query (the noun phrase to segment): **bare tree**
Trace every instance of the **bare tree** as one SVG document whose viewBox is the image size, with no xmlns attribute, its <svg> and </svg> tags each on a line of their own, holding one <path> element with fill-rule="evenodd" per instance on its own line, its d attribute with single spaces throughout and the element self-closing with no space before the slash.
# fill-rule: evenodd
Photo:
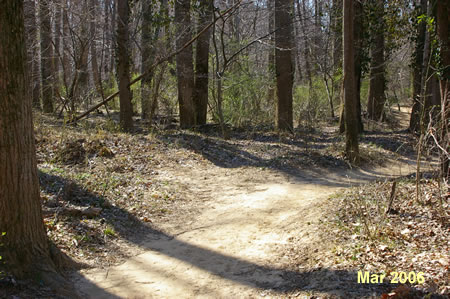
<svg viewBox="0 0 450 299">
<path fill-rule="evenodd" d="M 353 0 L 343 0 L 343 34 L 344 56 L 343 69 L 344 67 L 344 83 L 343 83 L 345 114 L 346 155 L 350 162 L 357 164 L 359 163 L 358 128 L 357 109 L 357 100 L 356 98 L 357 88 L 355 80 L 355 64 L 354 25 L 354 18 L 355 14 L 354 9 Z"/>
<path fill-rule="evenodd" d="M 440 138 L 441 148 L 441 174 L 448 184 L 450 176 L 449 165 L 450 132 L 449 122 L 450 116 L 450 34 L 449 30 L 450 22 L 450 4 L 445 1 L 437 1 L 437 31 L 441 49 L 441 59 L 443 71 L 440 83 L 441 95 L 441 134 Z"/>
<path fill-rule="evenodd" d="M 196 116 L 195 121 L 196 125 L 202 125 L 206 124 L 207 120 L 208 94 L 209 68 L 209 53 L 211 34 L 211 30 L 209 30 L 202 35 L 201 35 L 197 41 L 196 53 L 195 70 L 194 102 L 195 106 L 195 114 Z M 211 22 L 213 18 L 213 1 L 201 1 L 199 9 L 199 18 L 198 27 L 200 31 Z"/>
<path fill-rule="evenodd" d="M 39 59 L 39 47 L 37 37 L 36 5 L 34 0 L 25 0 L 24 3 L 25 29 L 27 52 L 27 57 L 28 67 L 30 74 L 30 80 L 32 95 L 33 102 L 33 106 L 40 108 L 40 88 Z"/>
<path fill-rule="evenodd" d="M 118 0 L 117 5 L 118 3 L 117 43 L 117 75 L 119 83 L 120 114 L 120 123 L 123 130 L 127 131 L 131 131 L 133 127 L 132 117 L 133 113 L 131 100 L 132 96 L 130 88 L 130 71 L 129 36 L 128 26 L 129 20 L 129 5 L 128 0 Z"/>
<path fill-rule="evenodd" d="M 276 49 L 275 58 L 277 85 L 277 126 L 279 130 L 293 130 L 293 109 L 292 104 L 293 100 L 292 95 L 293 80 L 294 74 L 294 69 L 292 61 L 292 43 L 292 20 L 291 13 L 292 7 L 292 0 L 275 0 L 275 26 L 276 30 L 275 35 L 275 43 Z"/>
<path fill-rule="evenodd" d="M 385 92 L 385 57 L 384 53 L 385 47 L 385 40 L 384 36 L 385 32 L 384 19 L 384 0 L 373 0 L 372 2 L 374 13 L 372 17 L 370 26 L 373 40 L 371 44 L 371 56 L 370 77 L 370 81 L 368 99 L 368 117 L 373 120 L 381 120 L 386 99 Z"/>
<path fill-rule="evenodd" d="M 51 24 L 50 17 L 49 0 L 43 0 L 39 2 L 40 33 L 41 61 L 41 69 L 42 91 L 42 96 L 43 112 L 50 113 L 54 111 L 53 102 L 53 48 L 51 34 Z"/>
<path fill-rule="evenodd" d="M 180 126 L 183 128 L 189 128 L 195 125 L 195 106 L 193 100 L 194 79 L 193 60 L 193 51 L 192 46 L 188 46 L 180 53 L 176 56 L 178 91 L 178 100 L 180 116 Z M 192 26 L 190 12 L 190 0 L 177 0 L 175 3 L 175 17 L 177 37 L 176 44 L 177 49 L 181 48 L 190 40 L 192 35 L 191 30 Z"/>
</svg>

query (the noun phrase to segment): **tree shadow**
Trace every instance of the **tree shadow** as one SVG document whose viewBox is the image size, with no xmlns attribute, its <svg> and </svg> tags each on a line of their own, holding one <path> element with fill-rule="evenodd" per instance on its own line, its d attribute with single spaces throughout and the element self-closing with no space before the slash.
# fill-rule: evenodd
<svg viewBox="0 0 450 299">
<path fill-rule="evenodd" d="M 323 268 L 314 269 L 309 271 L 297 271 L 266 265 L 262 265 L 234 256 L 228 255 L 181 240 L 176 236 L 168 234 L 150 224 L 142 222 L 129 212 L 108 202 L 108 199 L 83 189 L 80 185 L 58 176 L 39 172 L 41 187 L 48 193 L 57 195 L 64 185 L 71 184 L 73 189 L 72 196 L 60 199 L 68 203 L 83 206 L 104 207 L 99 217 L 105 220 L 108 225 L 115 228 L 120 237 L 148 251 L 158 252 L 166 256 L 191 265 L 214 275 L 241 285 L 274 292 L 278 294 L 295 291 L 322 292 L 345 297 L 356 297 L 380 294 L 390 287 L 386 284 L 357 284 L 357 270 L 339 270 Z M 83 282 L 86 287 L 102 298 L 120 298 L 99 287 L 82 276 L 77 275 L 76 279 Z M 135 232 L 139 232 L 139 238 L 135 234 L 128 234 L 129 230 L 123 230 L 123 222 L 132 223 L 130 228 Z M 144 263 L 143 268 L 151 269 L 152 265 Z M 320 284 L 319 281 L 330 281 L 325 284 Z"/>
</svg>

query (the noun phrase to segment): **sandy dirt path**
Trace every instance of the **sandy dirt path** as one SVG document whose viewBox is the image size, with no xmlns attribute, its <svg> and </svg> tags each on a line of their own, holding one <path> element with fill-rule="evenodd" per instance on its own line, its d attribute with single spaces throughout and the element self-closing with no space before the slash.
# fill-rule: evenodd
<svg viewBox="0 0 450 299">
<path fill-rule="evenodd" d="M 358 169 L 333 173 L 329 171 L 315 172 L 306 170 L 300 175 L 281 174 L 273 171 L 248 168 L 226 169 L 214 166 L 201 170 L 197 169 L 168 174 L 171 179 L 181 181 L 190 186 L 192 196 L 197 197 L 200 211 L 195 217 L 178 216 L 172 223 L 160 224 L 153 234 L 143 236 L 145 252 L 130 259 L 121 265 L 105 269 L 93 269 L 82 271 L 75 279 L 76 288 L 83 298 L 255 298 L 267 296 L 276 296 L 279 292 L 297 289 L 295 279 L 302 279 L 298 274 L 282 269 L 279 248 L 292 237 L 300 237 L 305 244 L 322 242 L 315 233 L 318 221 L 326 209 L 328 196 L 340 189 L 390 175 L 405 175 L 414 171 L 412 164 L 401 163 L 385 168 L 366 170 Z"/>
</svg>

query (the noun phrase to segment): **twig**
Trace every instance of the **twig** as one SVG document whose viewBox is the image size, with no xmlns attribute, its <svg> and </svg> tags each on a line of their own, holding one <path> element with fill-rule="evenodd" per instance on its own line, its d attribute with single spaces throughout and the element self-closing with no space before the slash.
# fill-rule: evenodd
<svg viewBox="0 0 450 299">
<path fill-rule="evenodd" d="M 389 214 L 391 210 L 392 206 L 392 204 L 396 196 L 396 183 L 398 182 L 394 181 L 392 185 L 390 196 L 389 202 L 386 212 L 386 214 Z"/>
<path fill-rule="evenodd" d="M 195 36 L 188 42 L 179 49 L 172 53 L 167 56 L 160 59 L 150 66 L 148 70 L 137 77 L 128 84 L 128 88 L 129 87 L 141 80 L 149 73 L 159 65 L 164 62 L 169 60 L 180 53 L 185 49 L 191 45 L 203 34 L 211 27 L 216 23 L 218 19 L 216 19 L 210 23 L 206 26 Z M 71 122 L 76 122 L 81 119 L 108 102 L 114 98 L 119 95 L 119 91 L 116 92 L 109 96 L 101 102 L 89 109 L 85 112 L 78 116 L 74 118 Z M 241 4 L 242 0 L 241 0 L 221 14 L 221 18 L 231 12 Z"/>
</svg>

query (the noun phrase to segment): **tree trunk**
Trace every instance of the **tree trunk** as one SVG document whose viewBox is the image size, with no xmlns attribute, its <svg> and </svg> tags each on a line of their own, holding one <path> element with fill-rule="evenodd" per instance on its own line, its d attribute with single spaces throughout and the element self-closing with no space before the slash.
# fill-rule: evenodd
<svg viewBox="0 0 450 299">
<path fill-rule="evenodd" d="M 153 62 L 153 48 L 155 45 L 151 42 L 153 41 L 152 34 L 152 5 L 152 1 L 146 0 L 141 2 L 142 16 L 141 48 L 141 58 L 142 62 L 141 67 L 141 73 L 145 74 L 141 81 L 141 96 L 142 118 L 148 120 L 151 114 L 151 84 L 153 76 L 153 71 L 146 73 L 149 68 Z"/>
<path fill-rule="evenodd" d="M 33 106 L 39 108 L 40 106 L 40 85 L 39 64 L 37 33 L 36 10 L 35 4 L 35 0 L 25 0 L 24 3 L 25 27 L 27 58 L 28 69 L 30 72 L 30 89 L 32 93 L 32 100 Z"/>
<path fill-rule="evenodd" d="M 46 113 L 51 113 L 54 111 L 53 104 L 53 66 L 52 68 L 53 60 L 53 47 L 51 37 L 51 24 L 50 19 L 49 0 L 40 0 L 39 3 L 40 31 L 41 63 L 42 96 L 43 110 Z"/>
<path fill-rule="evenodd" d="M 176 56 L 178 91 L 178 98 L 180 117 L 180 126 L 183 128 L 189 128 L 195 125 L 195 106 L 193 100 L 194 79 L 193 60 L 193 51 L 192 46 L 188 46 L 180 53 Z M 190 4 L 190 0 L 180 0 L 175 2 L 175 19 L 177 36 L 176 43 L 177 50 L 179 49 L 190 40 L 192 35 L 191 31 Z"/>
<path fill-rule="evenodd" d="M 268 23 L 268 28 L 270 35 L 269 45 L 273 48 L 269 48 L 268 63 L 269 84 L 268 85 L 268 95 L 267 102 L 270 107 L 274 107 L 275 99 L 275 80 L 276 76 L 275 71 L 275 57 L 274 32 L 273 34 L 275 24 L 274 15 L 274 8 L 273 1 L 268 1 L 268 8 L 269 12 Z"/>
<path fill-rule="evenodd" d="M 371 44 L 371 57 L 370 78 L 368 98 L 368 117 L 373 120 L 380 121 L 383 115 L 384 105 L 386 100 L 385 91 L 385 68 L 384 45 L 385 44 L 384 37 L 384 0 L 374 0 L 374 6 L 375 14 L 374 21 L 370 26 L 374 40 Z"/>
<path fill-rule="evenodd" d="M 345 119 L 346 155 L 350 162 L 357 164 L 359 163 L 358 130 L 357 107 L 357 87 L 355 79 L 355 64 L 354 23 L 354 9 L 353 0 L 343 0 L 343 12 L 344 16 L 343 21 L 343 33 L 344 55 L 344 61 L 343 65 L 344 71 L 344 93 Z"/>
<path fill-rule="evenodd" d="M 418 26 L 416 34 L 416 42 L 414 51 L 413 55 L 412 72 L 412 94 L 413 104 L 410 119 L 409 130 L 413 132 L 417 131 L 419 127 L 420 119 L 421 102 L 422 86 L 421 81 L 422 83 L 423 67 L 422 69 L 424 46 L 425 48 L 426 23 L 424 20 L 417 25 Z M 421 0 L 419 9 L 418 16 L 423 15 L 427 13 L 427 0 Z"/>
<path fill-rule="evenodd" d="M 117 75 L 119 83 L 120 116 L 120 125 L 124 131 L 131 131 L 133 127 L 132 116 L 133 115 L 131 99 L 132 97 L 129 85 L 130 81 L 130 65 L 129 42 L 129 34 L 128 30 L 129 16 L 129 9 L 128 0 L 117 0 L 118 7 L 117 40 Z"/>
<path fill-rule="evenodd" d="M 102 85 L 100 71 L 98 64 L 96 40 L 96 29 L 97 25 L 96 21 L 97 17 L 97 0 L 89 0 L 89 18 L 90 34 L 89 38 L 90 44 L 91 64 L 92 74 L 92 78 L 97 91 L 101 96 L 102 92 Z"/>
<path fill-rule="evenodd" d="M 448 2 L 442 1 L 437 1 L 437 31 L 441 49 L 441 59 L 443 70 L 443 72 L 440 83 L 441 95 L 441 132 L 440 139 L 441 147 L 448 152 L 450 147 L 450 130 L 449 126 L 450 112 L 450 34 L 449 30 L 450 20 L 450 6 Z M 448 185 L 450 177 L 449 166 L 449 158 L 448 154 L 441 150 L 441 175 Z"/>
<path fill-rule="evenodd" d="M 292 2 L 289 0 L 275 0 L 275 26 L 276 30 L 275 37 L 275 43 L 276 49 L 275 57 L 277 86 L 277 126 L 279 130 L 293 130 L 293 103 L 292 92 L 294 72 L 291 50 L 292 46 L 291 42 L 292 38 L 292 18 L 290 12 L 292 8 Z"/>
<path fill-rule="evenodd" d="M 63 64 L 62 62 L 63 70 L 63 82 L 65 87 L 68 88 L 72 75 L 72 67 L 70 57 L 71 46 L 70 45 L 71 38 L 70 37 L 70 27 L 69 20 L 67 3 L 64 3 L 63 10 Z M 70 92 L 67 89 L 66 94 Z"/>
<path fill-rule="evenodd" d="M 0 1 L 0 154 L 0 234 L 1 238 L 0 255 L 2 259 L 2 268 L 19 278 L 30 278 L 37 279 L 53 288 L 60 287 L 63 291 L 71 287 L 56 273 L 42 217 L 41 205 L 33 129 L 31 92 L 27 80 L 26 56 L 24 34 L 23 1 Z"/>
<path fill-rule="evenodd" d="M 361 1 L 353 1 L 354 9 L 354 24 L 353 28 L 354 32 L 354 46 L 355 50 L 354 55 L 356 94 L 356 117 L 358 125 L 357 127 L 359 133 L 362 133 L 364 130 L 362 119 L 361 98 L 360 99 L 361 89 L 362 67 L 362 50 L 363 24 L 362 20 L 363 14 L 363 7 Z M 345 126 L 345 101 L 344 96 L 341 101 L 341 111 L 340 116 L 339 129 L 340 133 L 344 133 L 346 131 Z"/>
<path fill-rule="evenodd" d="M 209 54 L 211 30 L 209 30 L 202 35 L 201 35 L 197 41 L 196 54 L 196 61 L 194 99 L 196 118 L 196 125 L 202 125 L 206 124 L 207 120 L 208 94 L 209 70 Z M 211 22 L 213 17 L 213 1 L 204 1 L 200 3 L 198 29 L 201 30 Z"/>
<path fill-rule="evenodd" d="M 62 5 L 61 1 L 54 1 L 54 10 L 55 8 L 54 17 L 54 55 L 53 64 L 54 70 L 55 84 L 54 88 L 56 89 L 60 88 L 61 77 L 60 74 L 60 59 L 61 31 Z"/>
</svg>

